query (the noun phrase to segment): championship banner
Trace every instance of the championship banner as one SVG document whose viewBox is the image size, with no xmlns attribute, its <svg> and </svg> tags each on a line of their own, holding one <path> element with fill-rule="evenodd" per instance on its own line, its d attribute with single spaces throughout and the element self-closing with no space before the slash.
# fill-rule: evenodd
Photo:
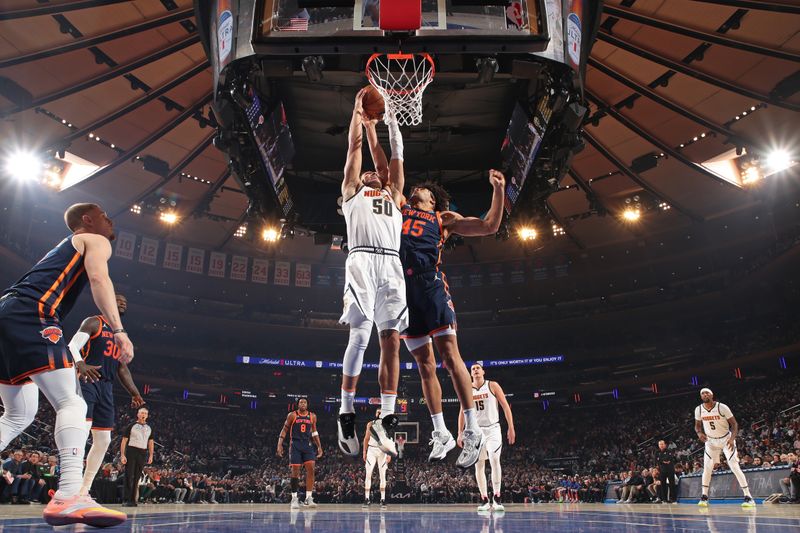
<svg viewBox="0 0 800 533">
<path fill-rule="evenodd" d="M 205 250 L 194 248 L 189 248 L 188 251 L 186 267 L 186 271 L 197 274 L 202 274 L 204 267 Z"/>
<path fill-rule="evenodd" d="M 209 264 L 208 275 L 212 277 L 223 278 L 225 277 L 225 271 L 227 255 L 225 253 L 215 252 L 211 252 Z"/>
<path fill-rule="evenodd" d="M 346 279 L 345 270 L 344 268 L 336 268 L 334 271 L 334 278 L 336 286 L 344 287 Z"/>
<path fill-rule="evenodd" d="M 311 287 L 311 264 L 297 263 L 295 270 L 295 286 L 300 287 Z"/>
<path fill-rule="evenodd" d="M 533 260 L 533 277 L 534 281 L 540 281 L 548 279 L 548 268 L 544 260 L 539 258 Z"/>
<path fill-rule="evenodd" d="M 559 255 L 555 260 L 554 269 L 556 278 L 565 277 L 569 276 L 569 259 L 563 255 Z"/>
<path fill-rule="evenodd" d="M 469 276 L 469 287 L 482 287 L 484 284 L 484 280 L 483 269 L 481 265 L 475 265 L 470 267 Z"/>
<path fill-rule="evenodd" d="M 332 282 L 329 267 L 326 265 L 315 265 L 312 267 L 314 271 L 313 278 L 313 282 L 315 286 L 321 286 L 326 287 L 330 286 Z"/>
<path fill-rule="evenodd" d="M 165 268 L 175 270 L 180 270 L 180 268 L 182 257 L 182 246 L 177 244 L 167 243 L 166 246 L 162 266 Z"/>
<path fill-rule="evenodd" d="M 255 283 L 268 284 L 268 260 L 256 258 L 253 261 L 251 276 L 251 281 Z"/>
<path fill-rule="evenodd" d="M 489 268 L 489 285 L 494 286 L 499 286 L 504 285 L 505 281 L 505 271 L 503 263 L 494 263 Z"/>
<path fill-rule="evenodd" d="M 133 254 L 136 238 L 134 234 L 128 232 L 120 231 L 116 239 L 115 256 L 126 259 L 131 260 L 133 259 Z"/>
<path fill-rule="evenodd" d="M 277 261 L 275 262 L 274 281 L 274 285 L 290 286 L 290 262 Z"/>
<path fill-rule="evenodd" d="M 143 237 L 140 246 L 138 262 L 148 264 L 154 266 L 156 265 L 156 258 L 159 245 L 159 241 L 147 237 Z"/>
<path fill-rule="evenodd" d="M 244 256 L 233 255 L 232 260 L 230 275 L 230 278 L 234 280 L 246 281 L 247 277 L 248 258 Z"/>
<path fill-rule="evenodd" d="M 511 263 L 510 280 L 511 284 L 520 284 L 525 282 L 525 273 L 524 262 L 520 261 L 515 261 Z"/>
</svg>

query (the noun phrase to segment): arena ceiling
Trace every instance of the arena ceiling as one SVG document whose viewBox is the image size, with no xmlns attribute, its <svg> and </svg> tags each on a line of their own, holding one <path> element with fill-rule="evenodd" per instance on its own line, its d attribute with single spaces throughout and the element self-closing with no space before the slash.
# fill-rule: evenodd
<svg viewBox="0 0 800 533">
<path fill-rule="evenodd" d="M 608 0 L 587 71 L 587 98 L 591 105 L 585 129 L 586 148 L 574 159 L 571 172 L 547 201 L 550 217 L 567 232 L 546 245 L 560 251 L 585 249 L 696 225 L 764 202 L 761 196 L 699 165 L 744 147 L 750 151 L 797 150 L 800 103 L 800 6 L 795 2 L 764 1 Z M 258 239 L 248 242 L 233 236 L 245 218 L 248 200 L 228 171 L 226 157 L 212 145 L 214 119 L 210 111 L 212 75 L 196 30 L 191 0 L 86 0 L 64 1 L 4 0 L 0 20 L 0 138 L 4 149 L 62 150 L 98 167 L 87 179 L 59 194 L 62 204 L 90 200 L 100 202 L 122 227 L 210 248 L 243 249 L 264 246 Z M 497 160 L 497 148 L 508 123 L 508 79 L 485 84 L 468 83 L 457 93 L 429 88 L 431 100 L 440 103 L 435 118 L 411 133 L 405 159 L 420 162 L 413 170 L 455 187 L 465 180 L 483 183 L 486 161 Z M 284 101 L 299 153 L 296 168 L 314 182 L 336 182 L 325 170 L 342 167 L 352 95 L 365 80 L 332 78 L 314 86 L 299 72 Z M 174 203 L 180 223 L 168 227 L 155 216 L 130 212 L 131 205 L 163 200 Z M 619 212 L 638 200 L 655 208 L 634 227 L 620 221 Z M 326 252 L 300 240 L 282 245 L 285 254 L 312 259 Z M 494 257 L 519 255 L 519 247 L 487 243 Z M 797 165 L 780 176 L 797 179 Z"/>
</svg>

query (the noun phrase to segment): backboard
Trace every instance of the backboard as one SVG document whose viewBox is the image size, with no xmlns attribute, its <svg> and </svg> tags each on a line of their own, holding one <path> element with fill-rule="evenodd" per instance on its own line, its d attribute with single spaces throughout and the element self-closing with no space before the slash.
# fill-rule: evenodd
<svg viewBox="0 0 800 533">
<path fill-rule="evenodd" d="M 253 44 L 257 52 L 286 53 L 288 49 L 298 53 L 362 53 L 376 51 L 397 51 L 397 41 L 380 28 L 380 0 L 354 0 L 349 7 L 308 7 L 314 6 L 342 4 L 340 0 L 325 1 L 307 0 L 265 0 L 256 14 L 257 27 L 254 32 Z M 535 52 L 544 50 L 548 43 L 547 22 L 541 0 L 519 0 L 491 5 L 473 5 L 457 0 L 422 0 L 422 17 L 420 28 L 403 36 L 403 50 L 409 52 L 425 50 L 435 41 L 437 52 L 504 51 Z"/>
</svg>

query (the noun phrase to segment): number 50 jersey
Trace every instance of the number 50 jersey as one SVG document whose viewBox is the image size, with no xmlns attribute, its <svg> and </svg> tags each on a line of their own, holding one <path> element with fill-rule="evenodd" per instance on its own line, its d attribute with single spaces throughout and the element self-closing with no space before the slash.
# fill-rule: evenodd
<svg viewBox="0 0 800 533">
<path fill-rule="evenodd" d="M 347 227 L 348 247 L 351 252 L 362 247 L 376 248 L 392 251 L 399 254 L 402 223 L 402 213 L 395 203 L 388 189 L 375 189 L 370 187 L 362 186 L 354 196 L 344 201 L 342 208 Z"/>
</svg>

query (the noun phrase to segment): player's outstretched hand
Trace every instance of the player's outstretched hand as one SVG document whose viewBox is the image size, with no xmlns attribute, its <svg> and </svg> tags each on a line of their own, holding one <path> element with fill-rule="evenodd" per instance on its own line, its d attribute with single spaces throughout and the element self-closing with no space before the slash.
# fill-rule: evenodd
<svg viewBox="0 0 800 533">
<path fill-rule="evenodd" d="M 146 403 L 140 395 L 137 395 L 132 397 L 131 403 L 131 407 L 137 409 L 142 406 Z"/>
<path fill-rule="evenodd" d="M 363 115 L 363 99 L 367 92 L 367 88 L 365 87 L 360 90 L 356 95 L 354 105 L 353 114 L 358 113 Z"/>
<path fill-rule="evenodd" d="M 94 383 L 100 381 L 102 376 L 98 370 L 102 367 L 100 366 L 89 365 L 84 361 L 80 361 L 75 363 L 79 378 L 81 380 L 88 383 Z"/>
<path fill-rule="evenodd" d="M 509 445 L 513 445 L 515 442 L 516 436 L 514 427 L 509 427 L 508 429 L 507 436 Z"/>
<path fill-rule="evenodd" d="M 126 332 L 114 333 L 114 340 L 119 349 L 120 357 L 120 361 L 125 364 L 130 364 L 134 357 L 134 348 Z"/>
<path fill-rule="evenodd" d="M 502 172 L 494 169 L 489 170 L 489 180 L 491 185 L 495 188 L 503 188 L 505 185 L 505 177 Z"/>
<path fill-rule="evenodd" d="M 282 446 L 278 446 L 277 451 L 277 456 L 282 458 L 284 455 L 284 451 Z"/>
</svg>

